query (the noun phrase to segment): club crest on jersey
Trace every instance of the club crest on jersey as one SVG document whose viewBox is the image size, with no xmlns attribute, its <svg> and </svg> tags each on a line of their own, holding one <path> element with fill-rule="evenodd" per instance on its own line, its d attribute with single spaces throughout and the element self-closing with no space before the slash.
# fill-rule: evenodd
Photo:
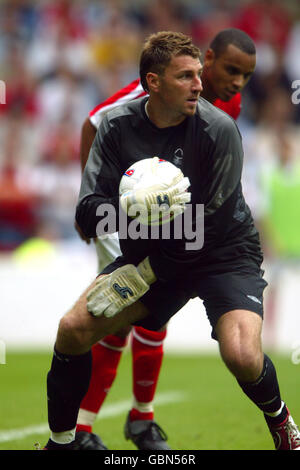
<svg viewBox="0 0 300 470">
<path fill-rule="evenodd" d="M 129 169 L 125 171 L 124 174 L 125 175 L 129 177 L 133 175 L 135 171 L 134 169 Z"/>
<path fill-rule="evenodd" d="M 133 175 L 135 171 L 135 169 L 129 169 L 125 171 L 124 174 L 124 175 L 129 177 Z M 164 162 L 166 162 L 166 160 L 161 158 L 159 159 L 159 163 Z"/>
<path fill-rule="evenodd" d="M 173 159 L 172 162 L 174 165 L 180 168 L 182 166 L 183 156 L 183 150 L 181 148 L 177 148 L 174 153 Z"/>
</svg>

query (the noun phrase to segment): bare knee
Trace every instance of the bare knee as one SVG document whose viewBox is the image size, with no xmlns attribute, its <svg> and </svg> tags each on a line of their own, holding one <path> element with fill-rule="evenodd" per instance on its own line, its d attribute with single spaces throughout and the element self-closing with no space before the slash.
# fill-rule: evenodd
<svg viewBox="0 0 300 470">
<path fill-rule="evenodd" d="M 261 343 L 261 330 L 262 322 L 260 317 L 256 313 L 240 310 L 236 310 L 224 315 L 220 318 L 216 328 L 221 356 L 228 368 L 239 381 L 252 382 L 258 378 L 262 370 L 263 364 L 263 355 Z"/>
<path fill-rule="evenodd" d="M 59 325 L 56 342 L 56 346 L 60 352 L 68 354 L 82 354 L 88 351 L 91 347 L 89 335 L 84 326 L 79 324 L 75 317 L 70 315 L 66 315 L 60 320 Z"/>
<path fill-rule="evenodd" d="M 239 344 L 231 344 L 230 347 L 224 347 L 220 348 L 221 355 L 223 360 L 228 368 L 237 379 L 237 380 L 245 382 L 254 382 L 259 376 L 261 372 L 263 365 L 263 355 L 259 348 L 250 348 L 244 347 Z"/>
</svg>

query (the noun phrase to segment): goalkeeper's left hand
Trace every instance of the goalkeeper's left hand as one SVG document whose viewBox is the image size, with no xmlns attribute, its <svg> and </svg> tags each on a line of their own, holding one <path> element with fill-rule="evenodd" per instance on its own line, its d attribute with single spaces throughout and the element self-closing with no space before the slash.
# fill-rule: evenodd
<svg viewBox="0 0 300 470">
<path fill-rule="evenodd" d="M 98 278 L 94 287 L 87 293 L 87 310 L 95 317 L 102 315 L 106 317 L 112 317 L 127 307 L 135 302 L 149 290 L 151 284 L 156 281 L 156 277 L 151 267 L 148 256 L 139 264 L 137 268 L 132 264 L 128 264 L 117 269 L 110 274 Z"/>
</svg>

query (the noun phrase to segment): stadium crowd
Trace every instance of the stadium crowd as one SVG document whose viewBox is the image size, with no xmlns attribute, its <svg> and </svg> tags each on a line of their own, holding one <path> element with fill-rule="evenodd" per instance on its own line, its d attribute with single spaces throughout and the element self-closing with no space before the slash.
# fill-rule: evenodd
<svg viewBox="0 0 300 470">
<path fill-rule="evenodd" d="M 267 254 L 300 257 L 300 204 L 294 204 L 293 211 L 298 211 L 293 218 L 294 237 L 286 245 L 277 243 L 279 237 L 272 225 L 286 227 L 287 220 L 272 211 L 272 197 L 281 197 L 283 206 L 296 194 L 300 195 L 300 104 L 291 98 L 298 95 L 292 86 L 300 77 L 300 67 L 298 47 L 300 43 L 300 9 L 298 0 L 283 2 L 275 0 L 153 0 L 90 0 L 86 1 L 56 0 L 6 0 L 0 4 L 0 79 L 5 85 L 5 104 L 1 99 L 0 110 L 0 134 L 1 142 L 0 167 L 0 252 L 11 252 L 26 240 L 36 236 L 53 240 L 68 240 L 78 236 L 73 228 L 75 206 L 80 183 L 79 143 L 81 126 L 89 111 L 97 104 L 138 76 L 138 57 L 143 39 L 151 32 L 162 30 L 177 30 L 191 35 L 195 43 L 204 51 L 210 40 L 218 31 L 227 27 L 237 27 L 248 33 L 255 41 L 257 48 L 257 67 L 254 75 L 243 93 L 243 108 L 238 123 L 243 136 L 245 151 L 244 186 L 246 197 L 263 234 L 268 238 Z"/>
</svg>

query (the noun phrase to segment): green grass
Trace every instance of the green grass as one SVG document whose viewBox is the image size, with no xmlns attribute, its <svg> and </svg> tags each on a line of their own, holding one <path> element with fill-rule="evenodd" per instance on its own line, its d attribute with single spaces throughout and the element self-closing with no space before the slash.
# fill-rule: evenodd
<svg viewBox="0 0 300 470">
<path fill-rule="evenodd" d="M 157 392 L 158 397 L 177 392 L 181 394 L 182 399 L 168 403 L 156 404 L 155 415 L 157 421 L 169 435 L 168 441 L 172 449 L 183 450 L 264 450 L 273 449 L 272 441 L 261 413 L 243 394 L 235 380 L 225 367 L 218 356 L 202 355 L 176 355 L 166 354 L 164 360 Z M 51 359 L 51 353 L 7 352 L 6 365 L 0 365 L 1 391 L 0 450 L 32 450 L 35 442 L 46 443 L 49 433 L 31 434 L 25 437 L 3 442 L 3 432 L 47 423 L 46 392 L 45 385 Z M 299 386 L 299 366 L 293 365 L 290 358 L 271 355 L 277 369 L 282 395 L 290 408 L 296 422 L 300 422 Z M 127 413 L 125 409 L 121 413 L 114 416 L 100 418 L 95 422 L 94 431 L 99 434 L 110 449 L 136 449 L 130 441 L 126 441 L 123 435 L 123 428 Z M 131 401 L 131 352 L 125 352 L 122 357 L 117 378 L 105 403 L 105 408 L 125 400 Z"/>
</svg>

